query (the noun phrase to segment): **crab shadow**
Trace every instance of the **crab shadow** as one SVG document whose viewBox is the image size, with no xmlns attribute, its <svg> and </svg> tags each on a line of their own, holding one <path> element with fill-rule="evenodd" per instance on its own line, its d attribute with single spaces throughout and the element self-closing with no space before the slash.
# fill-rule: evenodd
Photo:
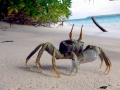
<svg viewBox="0 0 120 90">
<path fill-rule="evenodd" d="M 42 73 L 40 72 L 39 71 L 35 65 L 30 65 L 28 66 L 32 69 L 26 69 L 26 67 L 24 66 L 20 66 L 16 68 L 18 68 L 25 71 L 26 72 L 34 73 L 39 74 L 44 76 L 57 77 L 57 75 L 53 69 L 52 65 L 42 65 L 41 67 Z M 81 65 L 78 70 L 78 72 L 81 76 L 82 75 L 89 73 L 92 73 L 90 74 L 95 73 L 93 74 L 103 75 L 104 73 L 105 72 L 99 69 L 101 68 L 97 67 L 96 68 L 92 67 L 89 67 L 91 68 L 87 67 Z M 70 71 L 71 73 L 72 66 L 68 65 L 65 66 L 61 65 L 57 65 L 57 69 L 60 74 L 61 75 L 70 76 Z"/>
<path fill-rule="evenodd" d="M 42 73 L 40 72 L 39 71 L 35 65 L 29 65 L 30 69 L 26 69 L 26 67 L 18 67 L 18 68 L 28 72 L 30 72 L 34 73 L 32 72 L 36 73 L 46 76 L 54 77 L 57 76 L 53 69 L 54 68 L 50 65 L 43 65 L 40 67 L 42 71 Z M 72 67 L 68 66 L 57 66 L 57 69 L 60 74 L 60 75 L 64 75 L 69 76 L 71 71 Z M 54 74 L 54 75 L 53 76 L 53 74 Z"/>
</svg>

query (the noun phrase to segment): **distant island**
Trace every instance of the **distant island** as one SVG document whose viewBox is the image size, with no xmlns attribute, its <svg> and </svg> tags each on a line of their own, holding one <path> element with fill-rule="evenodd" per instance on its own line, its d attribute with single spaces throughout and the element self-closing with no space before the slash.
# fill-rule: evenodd
<svg viewBox="0 0 120 90">
<path fill-rule="evenodd" d="M 97 17 L 103 17 L 116 16 L 120 16 L 120 14 L 109 14 L 105 15 L 101 15 L 89 16 L 85 18 Z"/>
</svg>

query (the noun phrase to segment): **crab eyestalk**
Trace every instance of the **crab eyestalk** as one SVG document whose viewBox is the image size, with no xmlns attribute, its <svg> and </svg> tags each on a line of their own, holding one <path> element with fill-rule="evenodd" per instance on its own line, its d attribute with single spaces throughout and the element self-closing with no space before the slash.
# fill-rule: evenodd
<svg viewBox="0 0 120 90">
<path fill-rule="evenodd" d="M 73 31 L 74 23 L 72 26 L 71 32 L 70 30 L 69 37 L 70 39 L 73 43 L 72 34 L 72 29 Z"/>
<path fill-rule="evenodd" d="M 82 35 L 83 37 L 82 32 L 83 24 L 81 27 L 81 31 L 79 36 L 78 43 L 81 39 L 82 41 Z"/>
</svg>

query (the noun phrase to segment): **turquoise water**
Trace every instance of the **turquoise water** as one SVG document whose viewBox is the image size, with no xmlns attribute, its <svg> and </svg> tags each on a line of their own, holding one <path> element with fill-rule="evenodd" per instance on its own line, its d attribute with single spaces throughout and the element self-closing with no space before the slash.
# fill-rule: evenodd
<svg viewBox="0 0 120 90">
<path fill-rule="evenodd" d="M 102 16 L 94 16 L 94 17 L 99 24 L 103 27 L 105 27 L 113 29 L 119 29 L 120 31 L 120 14 L 116 14 L 118 15 L 108 15 L 104 16 L 106 15 Z M 86 17 L 88 18 L 80 19 L 67 20 L 66 23 L 70 24 L 74 24 L 73 23 L 77 26 L 81 26 L 82 24 L 86 26 L 92 26 L 90 27 L 94 26 L 94 24 L 91 18 L 92 17 Z"/>
<path fill-rule="evenodd" d="M 116 14 L 118 15 L 108 15 L 104 16 L 106 15 L 102 16 L 94 16 L 95 20 L 106 30 L 109 32 L 102 32 L 93 22 L 91 18 L 91 17 L 84 18 L 82 19 L 78 19 L 68 20 L 66 21 L 64 26 L 68 27 L 72 27 L 72 24 L 74 24 L 74 30 L 80 30 L 82 24 L 83 26 L 83 30 L 84 34 L 94 35 L 99 36 L 111 38 L 116 38 L 120 39 L 120 14 Z"/>
</svg>

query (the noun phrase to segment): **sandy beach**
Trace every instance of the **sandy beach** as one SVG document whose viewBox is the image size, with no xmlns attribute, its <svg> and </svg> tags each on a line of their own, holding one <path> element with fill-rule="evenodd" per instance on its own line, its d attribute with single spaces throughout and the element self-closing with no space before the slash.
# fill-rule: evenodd
<svg viewBox="0 0 120 90">
<path fill-rule="evenodd" d="M 110 59 L 112 64 L 112 66 L 109 74 L 105 76 L 104 72 L 106 67 L 105 62 L 102 67 L 103 68 L 99 68 L 101 62 L 99 58 L 96 61 L 84 64 L 81 64 L 77 74 L 75 75 L 77 76 L 70 75 L 70 73 L 72 66 L 71 60 L 67 59 L 62 59 L 56 60 L 56 62 L 57 68 L 61 75 L 61 78 L 58 78 L 52 67 L 52 57 L 46 52 L 44 52 L 42 56 L 40 61 L 42 66 L 42 73 L 39 72 L 35 65 L 35 61 L 37 56 L 38 51 L 29 61 L 28 64 L 31 68 L 30 70 L 26 69 L 25 64 L 25 59 L 34 48 L 41 43 L 50 42 L 57 48 L 59 48 L 59 44 L 62 40 L 69 39 L 69 33 L 71 28 L 66 29 L 62 28 L 53 28 L 39 27 L 20 25 L 15 25 L 14 24 L 12 28 L 10 28 L 9 24 L 1 22 L 0 23 L 0 90 L 101 90 L 102 85 L 103 86 L 107 86 L 108 87 L 104 90 L 120 90 L 120 39 L 108 38 L 95 36 L 87 35 L 85 33 L 83 29 L 83 40 L 81 41 L 85 42 L 84 48 L 88 45 L 95 45 L 101 47 Z M 74 30 L 73 33 L 73 38 L 77 40 L 79 36 L 79 32 Z M 10 42 L 3 42 L 5 41 L 12 41 Z"/>
</svg>

